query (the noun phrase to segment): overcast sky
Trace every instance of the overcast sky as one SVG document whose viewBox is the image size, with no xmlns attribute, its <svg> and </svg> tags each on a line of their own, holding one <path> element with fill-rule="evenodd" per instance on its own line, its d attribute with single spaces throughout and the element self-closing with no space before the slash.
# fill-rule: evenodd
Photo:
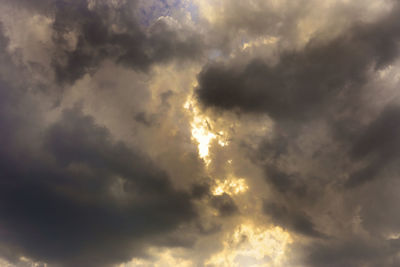
<svg viewBox="0 0 400 267">
<path fill-rule="evenodd" d="M 400 262 L 400 5 L 396 0 L 35 0 L 0 0 L 0 267 L 12 267 L 253 267 L 399 267 Z"/>
</svg>

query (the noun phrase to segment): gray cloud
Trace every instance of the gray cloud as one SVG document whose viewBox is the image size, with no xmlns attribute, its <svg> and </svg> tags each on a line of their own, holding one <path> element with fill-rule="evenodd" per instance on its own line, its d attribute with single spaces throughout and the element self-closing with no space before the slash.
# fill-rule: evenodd
<svg viewBox="0 0 400 267">
<path fill-rule="evenodd" d="M 390 16 L 384 18 L 373 24 L 356 24 L 347 31 L 332 40 L 311 39 L 303 50 L 283 52 L 280 56 L 279 62 L 275 65 L 271 65 L 259 59 L 253 59 L 239 66 L 220 63 L 207 65 L 198 76 L 199 85 L 196 92 L 200 101 L 206 106 L 229 110 L 235 110 L 258 113 L 266 113 L 276 119 L 295 119 L 309 118 L 329 109 L 332 104 L 340 105 L 340 101 L 355 97 L 368 79 L 369 71 L 381 69 L 391 63 L 396 58 L 398 51 L 397 43 L 399 39 L 400 26 L 396 19 L 398 14 L 396 8 Z"/>
<path fill-rule="evenodd" d="M 233 215 L 238 212 L 238 208 L 233 200 L 228 194 L 224 193 L 224 194 L 217 196 L 213 196 L 211 199 L 211 205 L 218 210 L 219 214 L 219 215 L 224 217 Z"/>
<path fill-rule="evenodd" d="M 265 213 L 269 215 L 272 219 L 275 224 L 281 225 L 290 229 L 291 230 L 304 235 L 317 238 L 325 238 L 326 236 L 322 233 L 315 229 L 315 226 L 307 215 L 303 213 L 298 211 L 294 212 L 289 212 L 287 208 L 278 204 L 274 203 L 265 203 L 263 208 Z"/>
<path fill-rule="evenodd" d="M 113 266 L 137 257 L 150 266 L 161 263 L 173 265 L 183 259 L 201 267 L 217 253 L 228 253 L 227 260 L 239 250 L 251 249 L 253 237 L 235 246 L 231 239 L 242 229 L 254 227 L 254 241 L 261 230 L 279 226 L 291 235 L 293 242 L 283 264 L 290 266 L 398 266 L 400 219 L 398 214 L 399 134 L 398 54 L 400 31 L 398 2 L 355 1 L 351 3 L 302 1 L 293 5 L 272 1 L 251 4 L 237 0 L 221 1 L 219 7 L 210 6 L 210 18 L 186 1 L 102 1 L 71 0 L 5 1 L 0 11 L 4 17 L 0 38 L 0 256 L 18 266 L 28 266 L 21 256 L 51 266 Z M 208 166 L 199 156 L 192 126 L 203 122 L 205 134 L 211 132 Z M 249 259 L 238 253 L 234 261 L 274 264 L 272 254 L 260 259 Z M 203 110 L 194 101 L 186 108 L 199 69 L 195 94 Z M 230 189 L 220 195 L 214 195 L 216 183 L 217 179 Z M 234 180 L 244 179 L 248 188 L 234 193 Z M 26 39 L 20 31 L 30 23 L 30 33 Z M 26 46 L 31 35 L 35 38 L 34 46 Z M 17 17 L 6 17 L 14 11 Z M 322 17 L 321 25 L 313 25 Z"/>
<path fill-rule="evenodd" d="M 44 1 L 36 1 L 34 5 L 29 1 L 21 1 L 6 3 L 16 9 L 27 9 L 33 16 L 40 14 L 53 19 L 52 26 L 53 41 L 52 62 L 56 81 L 61 85 L 70 85 L 87 74 L 91 74 L 96 71 L 100 63 L 107 59 L 111 59 L 137 71 L 148 71 L 153 64 L 164 63 L 174 60 L 184 62 L 199 58 L 202 53 L 203 44 L 199 35 L 168 16 L 152 21 L 150 25 L 142 25 L 138 16 L 140 12 L 136 1 L 109 3 L 105 1 L 88 1 L 84 0 L 72 1 L 67 0 L 57 1 Z"/>
<path fill-rule="evenodd" d="M 46 131 L 42 159 L 26 153 L 24 162 L 3 152 L 1 158 L 2 180 L 0 213 L 1 223 L 7 231 L 2 234 L 2 243 L 14 247 L 14 251 L 38 260 L 54 263 L 60 263 L 64 266 L 105 266 L 110 264 L 129 260 L 132 256 L 141 254 L 141 247 L 150 241 L 151 236 L 172 230 L 181 223 L 194 219 L 195 213 L 189 194 L 174 190 L 167 175 L 144 156 L 121 143 L 112 143 L 107 129 L 96 125 L 91 117 L 85 116 L 77 109 L 64 111 L 62 118 Z"/>
<path fill-rule="evenodd" d="M 399 260 L 396 254 L 399 249 L 399 240 L 395 239 L 384 242 L 378 240 L 368 239 L 362 239 L 355 237 L 352 239 L 348 239 L 344 241 L 331 240 L 328 242 L 320 242 L 308 247 L 308 251 L 305 253 L 309 255 L 306 264 L 313 266 L 357 266 L 398 266 Z"/>
<path fill-rule="evenodd" d="M 382 112 L 370 125 L 368 125 L 352 148 L 351 155 L 357 160 L 361 160 L 370 157 L 372 162 L 362 169 L 352 174 L 347 184 L 349 187 L 354 186 L 375 178 L 384 167 L 389 164 L 395 159 L 399 157 L 400 145 L 399 135 L 400 109 L 398 106 L 387 106 Z"/>
<path fill-rule="evenodd" d="M 184 223 L 189 223 L 197 217 L 197 211 L 193 200 L 198 196 L 176 188 L 172 183 L 169 175 L 144 153 L 122 141 L 116 141 L 107 127 L 98 125 L 94 117 L 84 114 L 80 105 L 64 109 L 60 117 L 51 123 L 41 122 L 44 118 L 42 112 L 55 112 L 47 109 L 47 91 L 28 90 L 37 86 L 23 65 L 18 65 L 13 57 L 19 56 L 8 51 L 9 41 L 2 33 L 0 39 L 0 54 L 8 68 L 0 68 L 0 143 L 2 148 L 0 154 L 0 255 L 16 265 L 23 266 L 29 264 L 20 261 L 22 256 L 54 266 L 109 266 L 131 260 L 134 256 L 146 257 L 147 249 L 150 245 L 175 246 L 190 246 L 196 238 L 192 237 L 184 242 L 168 236 Z M 38 103 L 35 99 L 35 93 L 44 98 Z M 52 96 L 48 100 L 52 103 Z"/>
<path fill-rule="evenodd" d="M 381 194 L 389 193 L 388 186 L 396 183 L 399 159 L 398 134 L 398 122 L 400 115 L 395 101 L 388 101 L 377 108 L 369 97 L 378 90 L 372 80 L 383 70 L 397 62 L 400 28 L 397 19 L 399 9 L 396 2 L 391 11 L 373 22 L 356 22 L 339 34 L 330 38 L 316 34 L 303 48 L 292 50 L 281 50 L 277 64 L 260 58 L 248 58 L 239 56 L 230 60 L 208 63 L 198 76 L 197 98 L 205 108 L 220 111 L 231 111 L 237 114 L 267 115 L 274 121 L 274 126 L 262 142 L 253 149 L 243 140 L 245 149 L 254 162 L 264 170 L 265 179 L 271 191 L 264 201 L 263 212 L 270 221 L 306 238 L 303 244 L 296 244 L 298 251 L 303 251 L 304 258 L 300 262 L 306 266 L 394 266 L 398 265 L 396 239 L 388 239 L 388 233 L 398 232 L 397 217 L 391 208 L 384 208 L 397 202 L 394 191 L 382 199 Z"/>
<path fill-rule="evenodd" d="M 135 16 L 136 1 L 130 1 L 118 7 L 114 8 L 106 4 L 98 4 L 89 10 L 88 1 L 79 1 L 69 1 L 55 2 L 55 18 L 53 26 L 56 49 L 54 63 L 56 78 L 61 83 L 71 83 L 96 69 L 99 63 L 106 58 L 114 58 L 120 63 L 136 70 L 147 71 L 152 64 L 166 62 L 173 59 L 192 59 L 199 55 L 202 46 L 201 41 L 197 35 L 182 28 L 178 28 L 175 21 L 167 18 L 156 20 L 146 31 Z M 64 48 L 67 41 L 64 37 L 70 32 L 75 34 L 77 39 L 76 47 L 69 50 Z"/>
</svg>

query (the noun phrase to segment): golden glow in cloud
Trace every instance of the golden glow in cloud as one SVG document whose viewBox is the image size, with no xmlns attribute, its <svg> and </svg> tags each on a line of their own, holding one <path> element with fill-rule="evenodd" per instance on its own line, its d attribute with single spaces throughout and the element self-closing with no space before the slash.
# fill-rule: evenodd
<svg viewBox="0 0 400 267">
<path fill-rule="evenodd" d="M 288 244 L 292 243 L 292 239 L 289 233 L 285 231 L 280 227 L 264 228 L 257 227 L 250 223 L 240 224 L 232 233 L 227 234 L 226 238 L 223 243 L 223 250 L 217 254 L 213 255 L 208 261 L 207 264 L 213 264 L 214 266 L 225 267 L 238 267 L 245 266 L 249 267 L 274 266 L 280 266 L 284 259 Z"/>
<path fill-rule="evenodd" d="M 178 267 L 189 267 L 193 266 L 193 261 L 183 258 L 181 249 L 164 249 L 152 248 L 147 252 L 151 255 L 149 259 L 143 259 L 135 258 L 128 263 L 122 264 L 117 267 L 167 267 L 171 266 Z"/>
<path fill-rule="evenodd" d="M 216 138 L 216 135 L 209 131 L 207 125 L 207 120 L 205 120 L 199 117 L 194 117 L 194 119 L 192 125 L 192 136 L 198 143 L 199 156 L 203 159 L 205 160 L 206 164 L 209 164 L 211 160 L 209 158 L 209 147 L 212 140 Z"/>
<path fill-rule="evenodd" d="M 211 190 L 214 195 L 221 195 L 225 193 L 231 195 L 235 195 L 246 192 L 247 191 L 249 187 L 246 183 L 245 179 L 241 178 L 230 177 L 225 180 L 222 181 L 217 179 L 215 187 Z"/>
<path fill-rule="evenodd" d="M 210 124 L 212 120 L 206 116 L 202 114 L 196 105 L 195 101 L 189 97 L 185 103 L 184 108 L 189 111 L 192 116 L 191 129 L 192 139 L 198 143 L 198 147 L 199 157 L 203 159 L 207 166 L 211 161 L 209 154 L 209 149 L 213 140 L 217 140 L 218 144 L 221 146 L 225 146 L 229 144 L 225 137 L 225 133 L 221 131 L 217 132 L 213 132 Z"/>
<path fill-rule="evenodd" d="M 219 145 L 223 147 L 229 145 L 228 139 L 226 133 L 223 131 L 213 131 L 212 123 L 211 119 L 202 113 L 197 106 L 197 103 L 189 96 L 183 107 L 190 112 L 192 117 L 190 125 L 191 125 L 191 134 L 192 138 L 198 145 L 198 149 L 199 157 L 204 160 L 207 167 L 212 161 L 209 151 L 212 141 L 216 140 Z M 249 188 L 244 179 L 235 177 L 231 175 L 225 179 L 215 179 L 215 185 L 211 192 L 215 195 L 221 195 L 225 193 L 231 195 L 235 195 L 246 192 Z M 228 163 L 233 162 L 230 159 Z"/>
</svg>

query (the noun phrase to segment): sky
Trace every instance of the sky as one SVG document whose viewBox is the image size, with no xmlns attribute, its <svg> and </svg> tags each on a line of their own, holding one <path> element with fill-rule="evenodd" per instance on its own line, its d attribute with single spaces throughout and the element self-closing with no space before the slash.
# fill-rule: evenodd
<svg viewBox="0 0 400 267">
<path fill-rule="evenodd" d="M 394 0 L 83 0 L 0 0 L 0 267 L 15 267 L 352 267 L 400 267 L 400 46 L 400 1 Z"/>
</svg>

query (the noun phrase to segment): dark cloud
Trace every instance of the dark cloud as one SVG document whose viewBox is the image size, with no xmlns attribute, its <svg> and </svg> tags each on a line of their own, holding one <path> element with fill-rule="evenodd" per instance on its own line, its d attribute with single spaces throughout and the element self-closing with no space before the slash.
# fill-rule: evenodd
<svg viewBox="0 0 400 267">
<path fill-rule="evenodd" d="M 374 22 L 365 23 L 357 22 L 335 37 L 328 38 L 318 35 L 311 39 L 303 49 L 281 50 L 278 63 L 271 63 L 259 58 L 245 59 L 241 58 L 211 63 L 205 66 L 198 76 L 197 98 L 205 108 L 241 113 L 266 114 L 273 120 L 274 126 L 262 142 L 256 145 L 257 149 L 253 150 L 247 146 L 249 157 L 265 171 L 265 180 L 271 189 L 262 209 L 269 221 L 307 238 L 306 245 L 297 244 L 305 254 L 304 266 L 398 266 L 399 260 L 396 255 L 399 251 L 395 239 L 388 239 L 388 233 L 395 233 L 399 230 L 395 225 L 398 217 L 389 207 L 398 201 L 396 194 L 387 188 L 397 183 L 399 156 L 399 107 L 389 101 L 377 108 L 367 94 L 378 91 L 372 81 L 379 71 L 395 63 L 398 57 L 400 26 L 397 19 L 399 11 L 396 3 L 390 12 Z"/>
<path fill-rule="evenodd" d="M 104 266 L 128 260 L 133 256 L 141 254 L 141 249 L 150 241 L 152 236 L 173 230 L 182 222 L 188 222 L 196 216 L 189 194 L 174 189 L 165 173 L 142 154 L 129 148 L 125 144 L 113 142 L 106 128 L 96 125 L 92 117 L 83 115 L 78 108 L 64 111 L 61 119 L 47 130 L 44 137 L 43 149 L 39 154 L 31 155 L 22 149 L 17 151 L 13 146 L 14 155 L 23 153 L 23 158 L 9 154 L 7 150 L 2 150 L 1 156 L 0 223 L 2 225 L 1 242 L 5 247 L 12 247 L 15 254 L 19 253 L 35 259 L 67 266 Z M 8 137 L 2 131 L 2 140 L 16 141 Z M 1 113 L 2 119 L 9 114 Z"/>
<path fill-rule="evenodd" d="M 293 231 L 306 236 L 318 238 L 325 238 L 326 236 L 322 233 L 315 229 L 315 225 L 312 222 L 309 216 L 299 211 L 290 211 L 284 206 L 274 203 L 269 203 L 265 202 L 263 209 L 266 214 L 271 217 L 272 221 L 276 224 L 281 225 Z"/>
<path fill-rule="evenodd" d="M 210 193 L 210 186 L 207 184 L 194 184 L 192 187 L 192 196 L 197 199 L 199 199 L 203 197 L 208 196 Z"/>
<path fill-rule="evenodd" d="M 258 163 L 265 171 L 265 179 L 272 189 L 264 205 L 264 212 L 271 222 L 311 239 L 310 244 L 298 249 L 305 254 L 304 266 L 397 266 L 399 262 L 397 255 L 399 249 L 388 236 L 399 231 L 397 212 L 393 210 L 398 200 L 398 172 L 399 156 L 398 127 L 400 115 L 398 105 L 389 104 L 366 123 L 356 122 L 343 131 L 348 133 L 339 135 L 330 132 L 339 122 L 328 120 L 325 134 L 317 134 L 319 129 L 311 127 L 312 123 L 303 121 L 304 125 L 293 131 L 291 127 L 285 127 L 286 135 L 276 129 L 274 138 L 266 138 L 255 153 Z M 319 142 L 322 137 L 327 143 L 320 145 L 314 145 Z M 304 145 L 304 139 L 311 139 L 310 144 Z"/>
<path fill-rule="evenodd" d="M 329 267 L 338 266 L 350 267 L 353 266 L 357 267 L 366 266 L 398 266 L 399 262 L 399 258 L 396 255 L 399 249 L 399 239 L 394 239 L 382 242 L 382 241 L 371 239 L 361 239 L 355 236 L 344 241 L 330 240 L 327 242 L 318 242 L 307 248 L 308 252 L 304 252 L 309 256 L 306 262 L 307 266 L 325 266 Z"/>
<path fill-rule="evenodd" d="M 202 42 L 198 34 L 169 17 L 163 17 L 153 21 L 149 26 L 141 25 L 138 15 L 137 1 L 131 1 L 115 4 L 104 1 L 91 1 L 82 0 L 72 1 L 68 0 L 56 1 L 49 1 L 41 0 L 32 5 L 31 1 L 20 1 L 8 3 L 13 7 L 26 9 L 34 15 L 39 14 L 54 18 L 52 25 L 54 46 L 53 57 L 53 66 L 56 80 L 60 85 L 71 84 L 81 78 L 87 73 L 92 74 L 103 60 L 109 58 L 137 71 L 147 71 L 154 64 L 167 62 L 173 60 L 190 60 L 198 58 L 201 54 Z"/>
<path fill-rule="evenodd" d="M 55 3 L 54 39 L 56 46 L 56 56 L 53 61 L 57 80 L 62 83 L 71 83 L 94 70 L 103 59 L 112 58 L 122 64 L 135 70 L 146 71 L 152 64 L 165 62 L 174 59 L 192 59 L 199 55 L 201 47 L 201 40 L 197 35 L 182 28 L 178 28 L 175 21 L 167 18 L 159 19 L 152 23 L 148 29 L 139 24 L 134 12 L 136 8 L 136 1 L 130 1 L 118 7 L 112 7 L 106 4 L 99 4 L 90 9 L 87 1 L 64 1 Z M 77 35 L 76 47 L 70 50 L 64 49 L 68 32 Z M 111 27 L 120 28 L 117 30 Z"/>
<path fill-rule="evenodd" d="M 380 69 L 392 62 L 398 54 L 398 42 L 400 35 L 400 25 L 397 19 L 398 12 L 396 8 L 390 16 L 384 18 L 373 24 L 357 24 L 339 36 L 331 40 L 327 40 L 315 37 L 301 50 L 283 52 L 280 56 L 280 60 L 276 65 L 272 65 L 259 59 L 253 59 L 243 64 L 215 63 L 204 67 L 198 78 L 199 85 L 196 92 L 200 101 L 207 107 L 215 107 L 219 109 L 259 113 L 266 113 L 276 120 L 296 120 L 302 118 L 308 118 L 319 115 L 330 108 L 332 104 L 340 105 L 344 98 L 347 103 L 358 94 L 367 80 L 370 71 Z"/>
<path fill-rule="evenodd" d="M 79 105 L 63 111 L 60 118 L 49 125 L 42 122 L 41 108 L 49 112 L 44 104 L 40 109 L 34 99 L 35 95 L 28 90 L 36 85 L 29 77 L 23 66 L 15 65 L 14 54 L 8 51 L 9 40 L 0 32 L 0 56 L 8 66 L 0 68 L 0 174 L 0 256 L 19 266 L 29 265 L 20 261 L 22 256 L 54 266 L 109 266 L 130 260 L 134 256 L 146 256 L 146 250 L 149 245 L 177 246 L 192 245 L 195 238 L 178 242 L 179 238 L 168 237 L 181 225 L 190 222 L 198 215 L 192 200 L 197 197 L 187 192 L 175 189 L 168 174 L 160 168 L 142 152 L 122 142 L 115 141 L 106 127 L 98 125 L 93 117 L 83 114 Z"/>
<path fill-rule="evenodd" d="M 238 212 L 238 208 L 233 200 L 228 194 L 224 193 L 222 195 L 214 196 L 212 196 L 211 200 L 211 204 L 214 208 L 218 210 L 219 215 L 223 217 L 230 216 L 235 214 Z"/>
<path fill-rule="evenodd" d="M 398 1 L 385 1 L 386 11 L 367 13 L 357 0 L 348 8 L 333 1 L 322 25 L 311 26 L 326 8 L 306 1 L 291 5 L 266 1 L 250 5 L 243 1 L 223 1 L 205 23 L 200 10 L 184 10 L 184 2 L 57 0 L 5 0 L 2 13 L 11 10 L 18 13 L 17 19 L 5 17 L 2 21 L 7 27 L 0 34 L 0 256 L 19 266 L 30 265 L 21 261 L 22 256 L 49 266 L 113 266 L 136 257 L 154 263 L 159 252 L 192 260 L 193 265 L 203 266 L 215 253 L 242 248 L 243 241 L 237 247 L 229 247 L 229 232 L 247 221 L 259 230 L 278 225 L 293 235 L 292 252 L 286 255 L 291 266 L 400 266 L 399 249 L 400 216 L 398 212 L 399 192 L 400 110 L 397 99 L 391 99 L 386 87 L 396 87 L 399 79 L 388 76 L 397 69 L 400 30 Z M 200 118 L 205 121 L 203 127 L 216 137 L 209 142 L 211 164 L 207 165 L 199 158 L 193 128 Z M 247 192 L 213 195 L 214 177 L 222 180 L 230 176 L 246 178 Z M 190 96 L 196 67 L 184 69 L 190 60 L 206 63 L 197 77 L 198 85 L 195 91 L 204 113 L 191 102 L 191 109 L 181 108 Z M 19 30 L 32 22 L 31 35 L 38 39 L 33 47 L 25 47 L 28 42 Z M 152 66 L 173 61 L 181 64 L 175 68 L 158 68 L 148 76 Z M 28 55 L 37 53 L 47 59 L 31 60 Z M 63 92 L 54 106 L 54 91 Z M 198 21 L 191 21 L 187 16 L 196 12 Z M 235 261 L 251 262 L 238 254 Z M 54 89 L 70 85 L 68 92 Z M 219 146 L 219 138 L 229 141 Z M 263 260 L 274 262 L 267 254 Z M 234 111 L 236 115 L 216 111 Z M 86 74 L 92 75 L 77 83 Z"/>
<path fill-rule="evenodd" d="M 352 148 L 351 155 L 357 161 L 366 159 L 370 161 L 367 166 L 353 173 L 347 182 L 347 186 L 352 187 L 363 183 L 376 177 L 383 168 L 389 164 L 400 155 L 400 106 L 387 106 L 382 112 L 370 125 L 368 125 Z"/>
<path fill-rule="evenodd" d="M 300 195 L 300 196 L 305 194 L 306 187 L 302 184 L 303 180 L 302 177 L 299 177 L 299 174 L 290 174 L 278 169 L 274 166 L 266 166 L 266 173 L 267 181 L 271 183 L 275 188 L 277 190 L 282 193 L 286 193 Z"/>
<path fill-rule="evenodd" d="M 148 127 L 152 126 L 154 122 L 154 119 L 152 118 L 144 112 L 138 112 L 134 117 L 135 121 L 139 122 Z"/>
</svg>

